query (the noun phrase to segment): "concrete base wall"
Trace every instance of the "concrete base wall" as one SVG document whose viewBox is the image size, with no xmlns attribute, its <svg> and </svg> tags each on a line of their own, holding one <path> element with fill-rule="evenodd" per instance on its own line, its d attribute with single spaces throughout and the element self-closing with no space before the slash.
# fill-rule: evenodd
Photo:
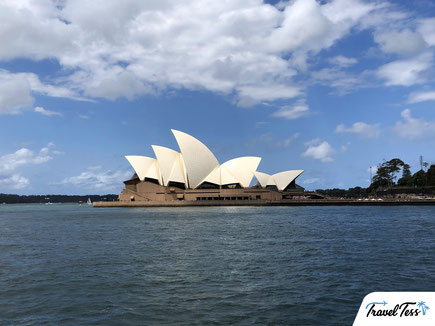
<svg viewBox="0 0 435 326">
<path fill-rule="evenodd" d="M 119 196 L 119 201 L 125 202 L 138 201 L 155 201 L 159 202 L 166 201 L 193 201 L 210 200 L 217 201 L 224 200 L 229 200 L 233 201 L 238 200 L 259 200 L 272 201 L 281 200 L 283 197 L 283 192 L 276 191 L 268 189 L 255 189 L 251 188 L 233 189 L 182 189 L 174 187 L 166 187 L 147 181 L 143 182 L 138 180 L 129 180 Z"/>
<path fill-rule="evenodd" d="M 94 207 L 189 207 L 220 206 L 392 206 L 415 205 L 428 205 L 435 206 L 435 200 L 388 200 L 378 201 L 340 200 L 291 200 L 269 201 L 258 200 L 238 201 L 206 201 L 208 200 L 200 201 L 133 201 L 129 202 L 125 201 L 109 202 L 93 202 Z"/>
</svg>

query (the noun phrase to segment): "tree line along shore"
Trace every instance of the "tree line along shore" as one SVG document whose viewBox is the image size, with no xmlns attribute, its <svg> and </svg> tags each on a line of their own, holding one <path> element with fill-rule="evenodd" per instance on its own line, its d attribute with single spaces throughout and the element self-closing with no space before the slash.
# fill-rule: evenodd
<svg viewBox="0 0 435 326">
<path fill-rule="evenodd" d="M 352 198 L 385 197 L 395 198 L 420 197 L 435 197 L 435 164 L 430 165 L 425 162 L 421 162 L 421 169 L 413 174 L 410 172 L 410 166 L 398 158 L 395 158 L 378 165 L 376 172 L 372 179 L 369 187 L 365 188 L 357 186 L 346 190 L 337 188 L 329 189 L 317 189 L 316 192 L 329 197 Z"/>
<path fill-rule="evenodd" d="M 114 194 L 100 195 L 26 195 L 8 194 L 4 194 L 0 193 L 0 204 L 4 203 L 7 204 L 33 203 L 73 203 L 86 202 L 90 198 L 92 202 L 97 201 L 112 201 L 117 200 L 118 195 Z"/>
</svg>

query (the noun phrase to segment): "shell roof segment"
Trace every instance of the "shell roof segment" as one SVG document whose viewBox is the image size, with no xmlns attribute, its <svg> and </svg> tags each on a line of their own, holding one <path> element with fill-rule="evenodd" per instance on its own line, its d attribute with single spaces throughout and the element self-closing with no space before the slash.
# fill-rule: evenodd
<svg viewBox="0 0 435 326">
<path fill-rule="evenodd" d="M 256 171 L 254 173 L 261 186 L 264 188 L 268 186 L 276 186 L 278 190 L 282 191 L 294 180 L 301 174 L 305 171 L 303 170 L 290 170 L 281 172 L 271 175 L 264 173 Z"/>
<path fill-rule="evenodd" d="M 190 189 L 191 188 L 197 188 L 202 182 L 213 170 L 219 166 L 219 162 L 211 151 L 201 142 L 192 136 L 183 132 L 175 130 L 171 130 L 173 133 L 180 148 L 183 157 Z"/>
<path fill-rule="evenodd" d="M 305 171 L 303 170 L 288 170 L 290 171 L 285 171 L 278 173 L 277 173 L 272 176 L 276 183 L 277 189 L 281 191 L 283 190 L 294 180 L 301 174 Z"/>
<path fill-rule="evenodd" d="M 152 145 L 155 154 L 159 165 L 163 181 L 163 185 L 166 186 L 172 181 L 174 182 L 183 183 L 187 185 L 187 179 L 185 171 L 183 159 L 180 153 L 167 147 Z"/>
<path fill-rule="evenodd" d="M 145 178 L 150 178 L 158 180 L 162 186 L 162 180 L 159 165 L 156 159 L 144 156 L 129 155 L 125 157 L 129 162 L 135 171 L 141 181 L 145 181 Z"/>
<path fill-rule="evenodd" d="M 242 187 L 249 187 L 249 186 L 254 175 L 254 171 L 256 171 L 259 164 L 260 164 L 261 158 L 257 157 L 245 156 L 247 157 L 241 157 L 230 160 L 222 164 L 222 167 L 229 171 L 232 175 L 236 176 L 240 183 Z"/>
</svg>

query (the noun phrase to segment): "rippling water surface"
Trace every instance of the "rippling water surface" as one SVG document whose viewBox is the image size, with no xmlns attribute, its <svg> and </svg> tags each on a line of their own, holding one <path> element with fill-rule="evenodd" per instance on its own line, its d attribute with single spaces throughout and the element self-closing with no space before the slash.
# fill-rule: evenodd
<svg viewBox="0 0 435 326">
<path fill-rule="evenodd" d="M 264 324 L 307 325 L 348 325 L 352 323 L 364 295 L 372 291 L 435 291 L 435 207 L 225 207 L 161 208 L 96 208 L 74 205 L 0 205 L 0 325 L 193 325 Z"/>
</svg>

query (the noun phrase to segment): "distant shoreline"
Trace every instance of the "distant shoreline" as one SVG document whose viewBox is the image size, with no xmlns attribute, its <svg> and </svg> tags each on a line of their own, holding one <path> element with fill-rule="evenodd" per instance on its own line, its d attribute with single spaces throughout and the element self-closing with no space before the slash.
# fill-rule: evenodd
<svg viewBox="0 0 435 326">
<path fill-rule="evenodd" d="M 117 194 L 95 195 L 56 195 L 52 194 L 42 195 L 28 195 L 6 194 L 0 193 L 0 205 L 4 203 L 7 204 L 33 204 L 44 203 L 79 203 L 80 201 L 85 203 L 89 197 L 92 202 L 97 201 L 110 201 L 117 200 L 118 196 Z"/>
</svg>

